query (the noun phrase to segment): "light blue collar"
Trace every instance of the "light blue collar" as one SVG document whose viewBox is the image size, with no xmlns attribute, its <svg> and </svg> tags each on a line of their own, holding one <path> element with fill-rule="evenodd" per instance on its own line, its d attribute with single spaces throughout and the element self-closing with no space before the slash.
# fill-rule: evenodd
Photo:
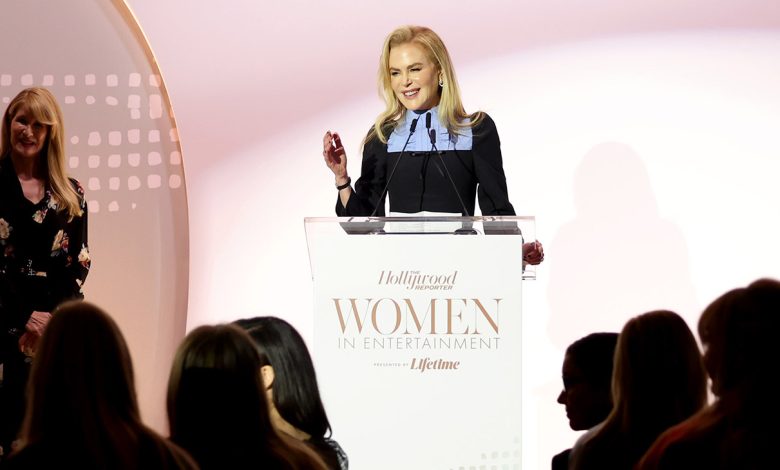
<svg viewBox="0 0 780 470">
<path fill-rule="evenodd" d="M 416 111 L 408 110 L 389 137 L 387 148 L 387 152 L 400 152 L 409 136 L 410 127 L 413 120 L 418 119 L 416 130 L 409 140 L 406 150 L 408 152 L 426 152 L 432 149 L 429 133 L 431 129 L 435 132 L 437 149 L 441 151 L 456 150 L 471 150 L 473 143 L 471 128 L 459 129 L 457 134 L 451 133 L 439 119 L 437 106 L 427 111 Z M 426 128 L 426 114 L 430 114 L 430 129 Z"/>
</svg>

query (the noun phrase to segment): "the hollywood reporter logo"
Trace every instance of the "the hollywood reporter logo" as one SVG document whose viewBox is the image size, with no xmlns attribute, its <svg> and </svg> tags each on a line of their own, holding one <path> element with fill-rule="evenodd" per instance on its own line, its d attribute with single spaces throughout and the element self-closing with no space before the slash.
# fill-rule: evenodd
<svg viewBox="0 0 780 470">
<path fill-rule="evenodd" d="M 451 273 L 435 274 L 422 273 L 419 271 L 401 270 L 403 271 L 382 270 L 379 276 L 378 285 L 393 285 L 405 287 L 408 290 L 433 290 L 437 291 L 452 290 L 455 285 L 458 273 L 457 269 Z"/>
</svg>

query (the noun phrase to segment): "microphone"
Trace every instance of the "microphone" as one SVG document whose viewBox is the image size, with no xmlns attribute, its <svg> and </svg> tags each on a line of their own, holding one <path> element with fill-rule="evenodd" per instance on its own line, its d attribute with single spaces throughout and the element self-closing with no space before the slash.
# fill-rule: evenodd
<svg viewBox="0 0 780 470">
<path fill-rule="evenodd" d="M 432 147 L 431 151 L 438 155 L 440 161 L 445 171 L 447 177 L 455 193 L 462 208 L 463 214 L 465 216 L 470 216 L 470 215 L 460 195 L 441 154 L 436 147 L 436 133 L 435 129 L 431 129 L 431 113 L 426 113 L 426 123 L 427 133 L 430 139 Z"/>
<path fill-rule="evenodd" d="M 416 118 L 412 120 L 409 131 L 409 134 L 397 160 L 394 165 L 387 180 L 386 184 L 379 198 L 377 203 L 369 217 L 374 217 L 380 205 L 383 204 L 383 199 L 388 189 L 390 183 L 398 165 L 403 155 L 410 140 L 416 129 L 419 118 Z M 428 122 L 430 125 L 430 116 L 428 116 Z"/>
</svg>

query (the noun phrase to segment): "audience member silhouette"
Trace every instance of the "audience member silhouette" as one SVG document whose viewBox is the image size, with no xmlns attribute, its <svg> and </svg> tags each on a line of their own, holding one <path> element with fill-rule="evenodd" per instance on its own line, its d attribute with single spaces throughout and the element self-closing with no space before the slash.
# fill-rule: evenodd
<svg viewBox="0 0 780 470">
<path fill-rule="evenodd" d="M 701 413 L 664 433 L 647 453 L 638 467 L 643 470 L 702 468 L 728 470 L 751 470 L 780 468 L 776 450 L 780 437 L 778 426 L 780 414 L 776 405 L 777 388 L 775 375 L 778 365 L 777 335 L 780 330 L 780 281 L 761 279 L 744 288 L 732 290 L 717 299 L 704 310 L 699 322 L 699 333 L 705 349 L 705 364 L 712 380 L 712 389 L 718 400 Z"/>
<path fill-rule="evenodd" d="M 614 355 L 618 336 L 618 333 L 593 333 L 574 342 L 567 348 L 562 367 L 562 375 L 564 387 L 558 397 L 558 403 L 564 404 L 571 429 L 578 431 L 589 429 L 602 422 L 612 410 L 611 387 Z M 552 462 L 552 470 L 568 470 L 570 448 L 553 457 Z"/>
<path fill-rule="evenodd" d="M 346 470 L 348 466 L 347 456 L 338 443 L 330 438 L 331 427 L 320 396 L 315 370 L 307 346 L 298 331 L 286 321 L 276 317 L 267 316 L 235 321 L 235 323 L 248 331 L 260 353 L 261 370 L 270 409 L 271 422 L 277 430 L 310 445 L 325 462 L 331 470 Z"/>
<path fill-rule="evenodd" d="M 605 421 L 583 436 L 572 451 L 570 467 L 575 470 L 590 470 L 631 469 L 660 434 L 670 427 L 681 422 L 700 410 L 706 403 L 706 376 L 700 353 L 693 335 L 683 319 L 671 311 L 654 311 L 636 317 L 628 321 L 620 334 L 616 350 L 612 385 L 613 409 Z"/>
<path fill-rule="evenodd" d="M 125 341 L 116 323 L 97 306 L 84 302 L 71 301 L 56 308 L 41 339 L 34 359 L 28 384 L 28 402 L 19 447 L 5 464 L 4 469 L 72 468 L 85 469 L 193 469 L 198 467 L 186 453 L 142 424 L 138 411 L 131 358 Z"/>
<path fill-rule="evenodd" d="M 177 351 L 170 375 L 167 402 L 171 439 L 190 453 L 203 470 L 264 468 L 283 469 L 327 469 L 320 458 L 306 446 L 291 438 L 278 434 L 271 423 L 261 375 L 260 356 L 249 335 L 234 325 L 200 326 L 187 335 Z"/>
</svg>

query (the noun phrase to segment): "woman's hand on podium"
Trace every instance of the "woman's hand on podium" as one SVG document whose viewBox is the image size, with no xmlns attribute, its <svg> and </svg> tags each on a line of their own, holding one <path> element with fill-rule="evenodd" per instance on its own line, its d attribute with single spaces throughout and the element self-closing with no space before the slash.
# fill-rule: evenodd
<svg viewBox="0 0 780 470">
<path fill-rule="evenodd" d="M 527 264 L 533 265 L 537 265 L 541 263 L 544 259 L 544 252 L 542 244 L 538 241 L 533 241 L 535 242 L 524 243 L 522 248 L 523 250 L 523 262 Z"/>
<path fill-rule="evenodd" d="M 339 136 L 336 132 L 327 131 L 323 138 L 323 155 L 325 162 L 328 167 L 334 174 L 336 179 L 335 183 L 337 187 L 348 183 L 347 166 L 347 160 L 345 152 Z"/>
</svg>

